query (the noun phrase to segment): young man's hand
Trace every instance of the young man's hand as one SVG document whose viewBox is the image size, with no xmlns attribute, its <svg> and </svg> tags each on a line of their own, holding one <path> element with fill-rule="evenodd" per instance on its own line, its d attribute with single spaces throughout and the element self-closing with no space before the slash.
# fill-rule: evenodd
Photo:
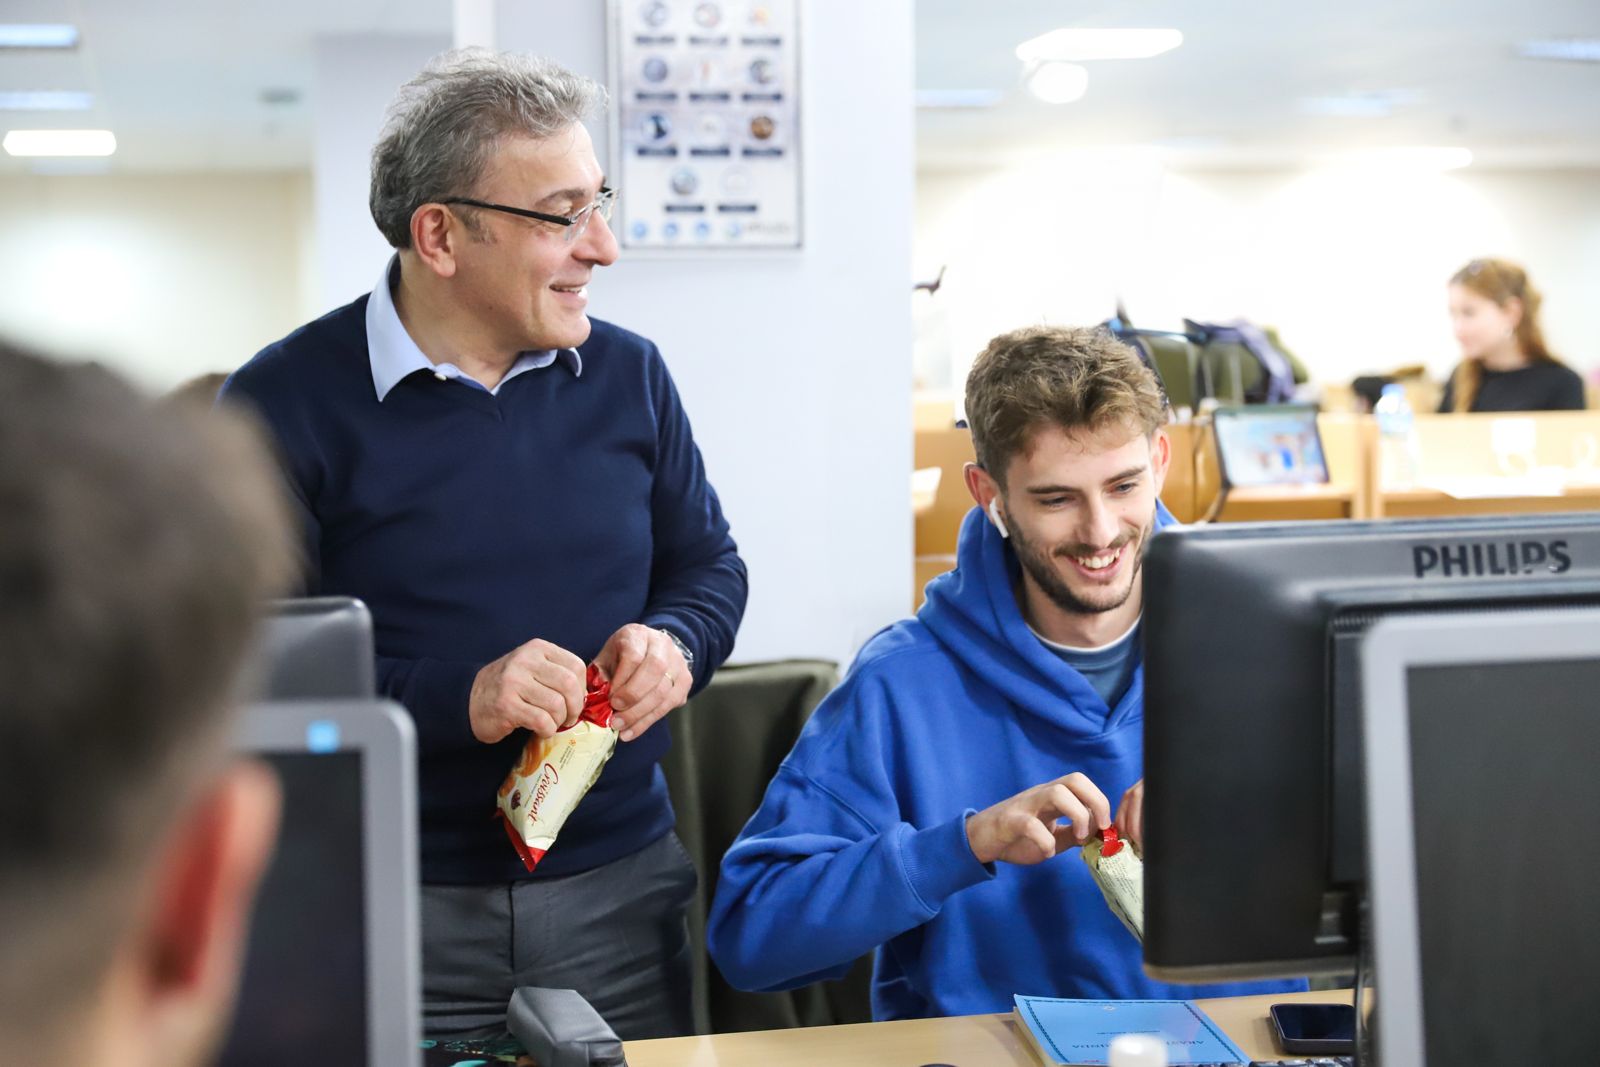
<svg viewBox="0 0 1600 1067">
<path fill-rule="evenodd" d="M 562 727 L 577 722 L 582 710 L 586 688 L 586 665 L 578 656 L 547 641 L 535 638 L 480 669 L 472 685 L 469 700 L 469 717 L 473 735 L 481 742 L 492 745 L 518 728 L 526 728 L 539 737 L 550 737 Z"/>
<path fill-rule="evenodd" d="M 1142 854 L 1143 849 L 1142 832 L 1142 807 L 1144 791 L 1144 783 L 1142 778 L 1123 794 L 1115 822 L 1120 837 L 1132 843 Z"/>
<path fill-rule="evenodd" d="M 1023 865 L 1037 864 L 1086 841 L 1089 835 L 1112 824 L 1110 803 L 1089 778 L 1076 772 L 1035 787 L 970 816 L 966 824 L 967 841 L 977 859 L 984 864 L 1000 861 Z"/>
</svg>

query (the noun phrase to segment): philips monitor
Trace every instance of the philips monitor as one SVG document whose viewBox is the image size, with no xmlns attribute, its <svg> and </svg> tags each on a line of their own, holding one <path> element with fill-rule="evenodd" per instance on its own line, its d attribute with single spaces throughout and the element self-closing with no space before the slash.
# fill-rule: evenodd
<svg viewBox="0 0 1600 1067">
<path fill-rule="evenodd" d="M 376 696 L 373 625 L 370 613 L 361 601 L 344 596 L 274 600 L 261 629 L 258 675 L 262 678 L 258 699 L 269 701 L 308 699 L 364 699 Z"/>
<path fill-rule="evenodd" d="M 1364 649 L 1364 725 L 1370 895 L 1375 934 L 1378 1059 L 1383 1064 L 1517 1067 L 1527 1064 L 1596 1062 L 1596 1037 L 1586 1021 L 1600 995 L 1600 919 L 1594 895 L 1600 883 L 1600 837 L 1591 826 L 1600 809 L 1600 610 L 1473 614 L 1439 619 L 1390 619 L 1371 628 Z"/>
<path fill-rule="evenodd" d="M 220 1067 L 268 1067 L 317 1062 L 353 1067 L 413 1067 L 420 1063 L 420 969 L 414 731 L 407 715 L 392 702 L 368 701 L 300 701 L 249 707 L 234 747 L 272 765 L 283 786 L 284 804 L 277 844 L 256 899 L 236 1013 L 219 1062 Z"/>
<path fill-rule="evenodd" d="M 1165 980 L 1194 981 L 1349 972 L 1354 969 L 1357 894 L 1365 876 L 1359 639 L 1381 617 L 1600 605 L 1600 513 L 1414 521 L 1191 526 L 1153 537 L 1144 566 L 1146 971 Z"/>
</svg>

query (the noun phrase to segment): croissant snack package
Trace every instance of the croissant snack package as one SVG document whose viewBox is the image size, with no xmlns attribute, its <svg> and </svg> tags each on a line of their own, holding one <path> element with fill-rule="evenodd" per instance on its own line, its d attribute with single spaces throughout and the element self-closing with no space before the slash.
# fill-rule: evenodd
<svg viewBox="0 0 1600 1067">
<path fill-rule="evenodd" d="M 1111 826 L 1087 839 L 1081 850 L 1083 859 L 1111 909 L 1142 944 L 1144 915 L 1143 894 L 1143 862 L 1135 847 L 1121 839 L 1115 827 Z"/>
<path fill-rule="evenodd" d="M 547 738 L 530 736 L 519 761 L 498 789 L 497 810 L 515 849 L 531 873 L 554 842 L 566 819 L 597 779 L 615 749 L 618 735 L 612 724 L 613 710 L 609 701 L 610 687 L 596 666 L 588 666 L 586 697 L 579 721 Z"/>
</svg>

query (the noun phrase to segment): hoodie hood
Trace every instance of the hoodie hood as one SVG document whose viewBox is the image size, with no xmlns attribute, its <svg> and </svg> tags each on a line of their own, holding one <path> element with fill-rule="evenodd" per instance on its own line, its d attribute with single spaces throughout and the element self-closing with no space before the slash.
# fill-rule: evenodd
<svg viewBox="0 0 1600 1067">
<path fill-rule="evenodd" d="M 1142 707 L 1142 664 L 1116 709 L 1110 709 L 1084 677 L 1041 642 L 1024 620 L 1012 588 L 1020 576 L 1020 565 L 1014 553 L 979 507 L 973 507 L 964 519 L 959 535 L 956 569 L 931 581 L 918 618 L 953 657 L 1025 713 L 1045 717 L 1056 727 L 1091 736 L 1115 730 Z M 1156 519 L 1157 532 L 1178 522 L 1158 499 Z"/>
</svg>

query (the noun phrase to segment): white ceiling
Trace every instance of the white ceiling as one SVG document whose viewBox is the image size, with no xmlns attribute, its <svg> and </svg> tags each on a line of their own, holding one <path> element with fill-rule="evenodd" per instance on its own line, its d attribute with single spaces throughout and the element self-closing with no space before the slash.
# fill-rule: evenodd
<svg viewBox="0 0 1600 1067">
<path fill-rule="evenodd" d="M 1005 90 L 1004 102 L 989 111 L 919 113 L 919 156 L 923 166 L 971 166 L 974 157 L 1002 160 L 1089 146 L 1164 143 L 1181 157 L 1222 164 L 1299 162 L 1319 154 L 1381 146 L 1464 146 L 1487 165 L 1600 165 L 1600 64 L 1525 60 L 1513 52 L 1517 42 L 1538 37 L 1600 37 L 1600 0 L 1348 0 L 1334 4 L 1287 0 L 1004 0 L 983 6 L 960 0 L 918 0 L 917 88 Z M 1174 27 L 1186 36 L 1182 48 L 1152 59 L 1091 64 L 1087 96 L 1071 105 L 1043 105 L 1020 87 L 1015 44 L 1061 25 Z M 1301 98 L 1393 91 L 1409 99 L 1388 118 L 1315 117 L 1303 112 Z"/>
<path fill-rule="evenodd" d="M 1515 43 L 1533 37 L 1600 37 L 1600 0 L 1350 0 L 1338 5 L 1265 0 L 917 0 L 917 88 L 1002 91 L 998 106 L 976 111 L 919 111 L 919 161 L 927 168 L 997 164 L 1068 149 L 1156 143 L 1197 165 L 1281 164 L 1343 149 L 1392 145 L 1460 145 L 1472 149 L 1480 165 L 1600 166 L 1600 65 L 1530 60 L 1515 56 Z M 120 149 L 109 165 L 115 172 L 298 169 L 307 166 L 314 101 L 309 98 L 312 40 L 321 34 L 449 34 L 452 17 L 448 0 L 0 0 L 0 22 L 74 22 L 82 29 L 83 43 L 74 53 L 0 53 L 0 89 L 90 90 L 98 99 L 95 112 L 0 112 L 0 127 L 105 126 L 116 131 Z M 1038 103 L 1020 85 L 1017 43 L 1060 25 L 1176 27 L 1186 35 L 1183 48 L 1155 59 L 1092 64 L 1088 95 L 1069 106 Z M 1301 98 L 1395 91 L 1406 101 L 1388 118 L 1318 118 L 1302 111 Z M 268 90 L 289 90 L 298 100 L 273 105 L 261 99 Z M 23 173 L 30 164 L 0 155 L 0 173 Z"/>
<path fill-rule="evenodd" d="M 0 112 L 0 125 L 6 128 L 70 126 L 110 127 L 118 137 L 118 151 L 108 163 L 117 172 L 303 169 L 309 165 L 314 101 L 310 100 L 312 42 L 320 35 L 365 34 L 451 34 L 450 0 L 0 0 L 0 22 L 73 22 L 81 29 L 81 44 L 74 52 L 0 52 L 0 90 L 76 89 L 94 92 L 98 104 L 93 112 Z M 287 89 L 299 94 L 298 102 L 274 105 L 262 102 L 263 91 Z M 0 154 L 0 173 L 22 173 L 35 167 Z"/>
</svg>

